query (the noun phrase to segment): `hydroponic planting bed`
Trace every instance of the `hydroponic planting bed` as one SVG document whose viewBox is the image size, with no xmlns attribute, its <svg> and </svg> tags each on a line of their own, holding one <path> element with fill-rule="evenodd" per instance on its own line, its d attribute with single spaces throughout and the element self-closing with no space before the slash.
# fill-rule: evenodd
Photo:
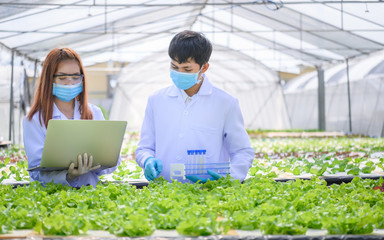
<svg viewBox="0 0 384 240">
<path fill-rule="evenodd" d="M 8 148 L 0 148 L 0 184 L 19 184 L 21 185 L 29 183 L 30 179 L 27 169 L 28 169 L 28 165 L 24 150 L 24 149 L 19 146 L 12 146 Z M 125 135 L 121 154 L 121 158 L 122 160 L 120 166 L 112 174 L 100 176 L 100 181 L 120 181 L 131 180 L 144 179 L 143 171 L 135 162 L 134 154 L 138 140 L 138 135 L 134 133 L 130 133 Z"/>
<path fill-rule="evenodd" d="M 156 237 L 205 236 L 209 235 L 230 238 L 283 239 L 384 239 L 384 204 L 383 179 L 363 179 L 353 176 L 376 177 L 383 176 L 383 156 L 384 140 L 368 138 L 292 139 L 253 139 L 252 144 L 257 152 L 253 167 L 249 171 L 249 178 L 242 184 L 227 178 L 205 184 L 193 184 L 168 183 L 161 180 L 141 189 L 129 184 L 123 184 L 127 179 L 140 178 L 143 172 L 132 163 L 137 137 L 131 136 L 123 148 L 123 167 L 104 180 L 122 180 L 122 183 L 100 183 L 95 190 L 91 187 L 76 189 L 50 184 L 45 188 L 36 183 L 16 188 L 12 185 L 0 184 L 0 237 L 63 236 L 81 236 L 85 238 L 116 238 L 116 236 L 151 236 Z M 0 172 L 4 171 L 8 178 L 3 178 L 3 183 L 7 181 L 28 180 L 27 175 L 23 172 L 26 166 L 22 149 L 12 148 L 1 152 L 3 165 L 0 165 Z M 348 178 L 351 182 L 327 186 L 327 182 L 320 178 L 335 178 Z M 291 178 L 308 178 L 309 180 L 283 181 Z"/>
</svg>

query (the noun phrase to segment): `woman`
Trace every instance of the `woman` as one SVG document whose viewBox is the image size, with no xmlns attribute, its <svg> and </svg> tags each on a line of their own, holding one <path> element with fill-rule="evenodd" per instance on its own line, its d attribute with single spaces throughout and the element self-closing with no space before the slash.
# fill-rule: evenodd
<svg viewBox="0 0 384 240">
<path fill-rule="evenodd" d="M 64 120 L 75 119 L 87 119 L 104 120 L 103 114 L 99 108 L 87 102 L 86 79 L 83 66 L 79 56 L 74 50 L 68 48 L 52 49 L 44 60 L 41 76 L 36 90 L 34 102 L 29 113 L 23 121 L 23 135 L 25 150 L 27 156 L 29 169 L 40 165 L 48 122 L 51 119 L 60 119 Z M 43 184 L 51 181 L 75 187 L 80 187 L 84 185 L 96 185 L 101 175 L 110 173 L 114 171 L 117 167 L 101 170 L 99 166 L 92 166 L 92 156 L 88 157 L 85 152 L 83 156 L 79 155 L 77 160 L 78 164 L 78 168 L 74 169 L 74 162 L 69 166 L 68 170 L 60 171 L 31 171 L 30 174 L 31 181 L 38 181 Z M 119 159 L 118 166 L 121 160 Z"/>
</svg>

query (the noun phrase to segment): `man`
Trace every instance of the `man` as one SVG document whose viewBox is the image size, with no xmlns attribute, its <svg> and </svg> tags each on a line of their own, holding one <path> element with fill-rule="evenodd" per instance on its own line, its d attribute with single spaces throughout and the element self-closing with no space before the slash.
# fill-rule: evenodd
<svg viewBox="0 0 384 240">
<path fill-rule="evenodd" d="M 224 91 L 213 86 L 205 74 L 209 67 L 208 62 L 212 52 L 212 46 L 209 40 L 200 33 L 186 30 L 174 36 L 169 46 L 168 53 L 171 59 L 170 70 L 170 76 L 174 84 L 169 87 L 160 90 L 153 94 L 148 100 L 141 132 L 141 138 L 136 151 L 136 161 L 144 170 L 144 175 L 149 181 L 161 176 L 171 182 L 171 169 L 173 165 L 187 164 L 188 150 L 201 149 L 206 150 L 205 163 L 230 163 L 230 175 L 236 179 L 244 180 L 254 158 L 254 150 L 251 146 L 248 135 L 245 130 L 241 111 L 237 100 Z M 191 182 L 206 182 L 208 178 L 203 178 L 197 175 L 187 176 Z M 222 176 L 212 171 L 208 171 L 211 180 L 216 180 Z"/>
</svg>

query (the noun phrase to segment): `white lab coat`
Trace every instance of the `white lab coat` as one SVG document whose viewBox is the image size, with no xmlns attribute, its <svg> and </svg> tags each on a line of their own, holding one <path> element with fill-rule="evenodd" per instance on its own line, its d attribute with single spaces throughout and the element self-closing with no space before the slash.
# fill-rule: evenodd
<svg viewBox="0 0 384 240">
<path fill-rule="evenodd" d="M 185 104 L 180 90 L 174 85 L 160 90 L 149 97 L 141 132 L 141 137 L 136 152 L 136 160 L 139 166 L 143 168 L 144 162 L 148 157 L 152 156 L 161 160 L 163 164 L 163 169 L 160 175 L 170 182 L 170 168 L 171 164 L 180 163 L 184 164 L 187 163 L 187 150 L 193 150 L 206 149 L 206 154 L 205 163 L 224 163 L 230 160 L 231 174 L 235 179 L 244 180 L 251 165 L 254 158 L 254 150 L 251 146 L 248 134 L 245 130 L 241 111 L 237 100 L 226 92 L 215 87 L 210 82 L 206 76 L 199 91 L 188 105 Z"/>
<path fill-rule="evenodd" d="M 47 130 L 42 119 L 42 126 L 39 121 L 39 113 L 37 112 L 30 121 L 25 117 L 23 121 L 23 135 L 25 151 L 27 156 L 29 169 L 40 165 L 44 144 L 46 134 Z M 111 173 L 117 168 L 115 167 L 111 168 L 89 172 L 81 176 L 70 182 L 67 182 L 66 177 L 68 170 L 58 171 L 33 171 L 29 173 L 31 181 L 38 181 L 44 184 L 52 181 L 59 184 L 68 185 L 74 187 L 80 187 L 84 185 L 91 185 L 95 187 L 101 175 Z M 88 104 L 89 107 L 93 114 L 93 120 L 104 120 L 104 117 L 100 109 L 96 106 L 92 104 Z M 68 120 L 66 116 L 57 108 L 56 104 L 53 105 L 53 114 L 52 119 L 57 119 Z M 79 105 L 78 101 L 75 101 L 74 115 L 73 119 L 81 119 L 81 115 L 78 109 Z M 121 163 L 120 157 L 117 166 Z M 77 159 L 73 160 L 77 162 Z"/>
</svg>

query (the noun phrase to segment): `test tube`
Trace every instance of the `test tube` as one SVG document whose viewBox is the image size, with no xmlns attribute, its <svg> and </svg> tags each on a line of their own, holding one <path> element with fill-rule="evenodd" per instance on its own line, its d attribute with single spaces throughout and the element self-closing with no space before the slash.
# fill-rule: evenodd
<svg viewBox="0 0 384 240">
<path fill-rule="evenodd" d="M 194 172 L 195 162 L 195 150 L 191 150 L 191 174 L 192 174 L 196 173 Z"/>
<path fill-rule="evenodd" d="M 206 153 L 206 151 L 204 148 L 202 151 L 203 156 L 202 157 L 202 161 L 204 165 L 204 166 L 208 166 L 204 164 L 206 164 L 206 157 L 205 159 L 206 155 L 205 157 Z M 205 167 L 205 169 L 206 168 L 208 167 Z"/>
<path fill-rule="evenodd" d="M 194 153 L 195 153 L 194 158 L 194 174 L 197 174 L 198 172 L 198 158 L 199 150 L 195 150 Z"/>
<path fill-rule="evenodd" d="M 190 171 L 189 169 L 189 174 L 193 174 L 193 170 L 194 156 L 194 150 L 190 150 L 190 165 L 189 167 Z"/>
<path fill-rule="evenodd" d="M 187 156 L 188 154 L 187 159 L 187 164 L 190 164 L 191 158 L 190 160 L 191 156 L 191 150 L 187 150 Z"/>
<path fill-rule="evenodd" d="M 198 174 L 199 173 L 198 168 L 199 170 L 199 153 L 200 155 L 199 150 L 195 150 L 195 174 Z"/>
<path fill-rule="evenodd" d="M 204 173 L 203 172 L 203 150 L 199 150 L 199 154 L 200 168 L 200 174 Z"/>
<path fill-rule="evenodd" d="M 185 167 L 186 171 L 186 174 L 189 174 L 190 164 L 191 158 L 190 160 L 191 156 L 191 150 L 187 150 L 187 166 Z"/>
<path fill-rule="evenodd" d="M 191 158 L 190 165 L 191 163 L 190 168 L 190 174 L 193 174 L 194 172 L 193 168 L 194 170 L 194 162 L 195 154 L 194 150 L 191 150 Z"/>
</svg>

